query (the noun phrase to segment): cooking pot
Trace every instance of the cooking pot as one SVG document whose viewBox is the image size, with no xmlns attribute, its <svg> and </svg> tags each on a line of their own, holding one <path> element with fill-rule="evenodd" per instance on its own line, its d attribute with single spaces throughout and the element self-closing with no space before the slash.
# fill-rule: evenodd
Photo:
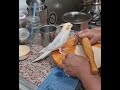
<svg viewBox="0 0 120 90">
<path fill-rule="evenodd" d="M 79 31 L 83 29 L 88 28 L 88 24 L 89 22 L 92 18 L 91 19 L 91 15 L 92 14 L 83 12 L 71 11 L 73 12 L 69 12 L 65 13 L 62 17 L 62 20 L 65 22 L 69 22 L 73 24 L 73 26 L 72 30 L 74 30 Z"/>
<path fill-rule="evenodd" d="M 73 0 L 75 1 L 71 0 L 36 0 L 37 5 L 39 6 L 44 3 L 47 7 L 47 16 L 48 24 L 61 25 L 59 24 L 63 23 L 61 17 L 64 13 L 74 11 L 79 11 L 83 10 L 84 6 L 83 4 L 83 0 Z M 27 5 L 30 6 L 31 6 L 30 4 L 32 1 L 32 4 L 34 0 L 26 0 Z"/>
</svg>

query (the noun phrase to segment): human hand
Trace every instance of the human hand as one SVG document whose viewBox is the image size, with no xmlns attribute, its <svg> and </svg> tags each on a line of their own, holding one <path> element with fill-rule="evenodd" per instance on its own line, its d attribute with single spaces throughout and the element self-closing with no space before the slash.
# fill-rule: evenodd
<svg viewBox="0 0 120 90">
<path fill-rule="evenodd" d="M 75 54 L 68 54 L 65 56 L 65 60 L 63 60 L 62 65 L 62 67 L 66 74 L 71 75 L 69 76 L 79 77 L 77 78 L 82 77 L 89 74 L 90 72 L 90 66 L 88 61 L 87 58 L 83 57 L 84 56 L 79 56 Z"/>
<path fill-rule="evenodd" d="M 77 77 L 81 80 L 83 85 L 85 89 L 86 90 L 101 90 L 101 78 L 99 74 L 95 75 L 93 75 L 90 71 L 90 66 L 88 61 L 85 57 L 76 55 L 77 54 L 69 54 L 65 56 L 65 60 L 63 60 L 62 66 L 64 71 L 65 71 L 66 74 L 72 76 Z"/>
<path fill-rule="evenodd" d="M 89 39 L 92 45 L 93 44 L 94 44 L 101 40 L 101 28 L 99 27 L 91 29 L 86 29 L 81 31 L 76 35 L 75 44 L 75 45 L 78 44 L 79 41 L 81 44 L 81 39 L 85 37 L 89 38 Z"/>
</svg>

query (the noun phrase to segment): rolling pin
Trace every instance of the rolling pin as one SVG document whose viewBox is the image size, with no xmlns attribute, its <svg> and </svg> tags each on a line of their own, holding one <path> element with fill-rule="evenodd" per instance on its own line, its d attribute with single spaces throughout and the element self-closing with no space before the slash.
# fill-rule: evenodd
<svg viewBox="0 0 120 90">
<path fill-rule="evenodd" d="M 94 55 L 91 44 L 88 38 L 86 38 L 86 37 L 82 39 L 82 45 L 84 49 L 86 56 L 88 57 L 91 69 L 91 71 L 93 74 L 97 74 L 98 73 L 98 69 L 94 59 Z"/>
<path fill-rule="evenodd" d="M 89 60 L 90 66 L 90 67 L 92 74 L 97 74 L 99 70 L 98 69 L 94 59 L 94 53 L 90 42 L 88 38 L 86 37 L 82 39 L 82 45 L 86 55 Z M 86 24 L 84 25 L 79 29 L 83 30 L 87 28 Z M 84 27 L 83 28 L 83 26 L 84 26 Z"/>
</svg>

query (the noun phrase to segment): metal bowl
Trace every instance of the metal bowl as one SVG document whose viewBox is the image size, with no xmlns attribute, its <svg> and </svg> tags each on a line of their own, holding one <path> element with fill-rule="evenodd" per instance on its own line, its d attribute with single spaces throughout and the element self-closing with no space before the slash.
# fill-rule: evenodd
<svg viewBox="0 0 120 90">
<path fill-rule="evenodd" d="M 66 13 L 62 16 L 62 20 L 65 22 L 70 22 L 74 25 L 73 26 L 72 30 L 80 30 L 81 24 L 83 27 L 83 23 L 85 25 L 89 24 L 88 23 L 91 19 L 91 14 L 90 13 L 78 12 L 75 11 Z"/>
</svg>

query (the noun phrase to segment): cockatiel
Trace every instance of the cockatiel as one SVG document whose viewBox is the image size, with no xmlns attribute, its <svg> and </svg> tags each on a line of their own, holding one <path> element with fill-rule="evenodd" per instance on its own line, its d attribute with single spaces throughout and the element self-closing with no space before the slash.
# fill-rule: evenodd
<svg viewBox="0 0 120 90">
<path fill-rule="evenodd" d="M 62 45 L 66 43 L 69 37 L 69 36 L 71 29 L 73 26 L 72 24 L 68 22 L 69 23 L 64 23 L 61 31 L 60 32 L 50 44 L 46 47 L 41 50 L 41 51 L 39 52 L 43 54 L 37 58 L 31 62 L 34 62 L 39 61 L 39 60 L 44 58 L 48 55 L 53 51 L 59 49 L 59 51 L 62 55 L 63 54 L 62 51 Z"/>
</svg>

